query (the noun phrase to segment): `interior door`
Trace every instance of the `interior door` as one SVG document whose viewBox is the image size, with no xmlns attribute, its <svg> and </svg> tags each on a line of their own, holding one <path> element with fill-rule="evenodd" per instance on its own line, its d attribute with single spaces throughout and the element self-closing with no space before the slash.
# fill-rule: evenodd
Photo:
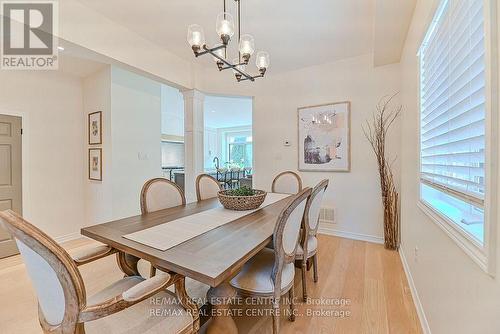
<svg viewBox="0 0 500 334">
<path fill-rule="evenodd" d="M 21 130 L 22 122 L 20 117 L 0 115 L 0 211 L 10 209 L 22 215 L 22 147 Z M 8 233 L 0 227 L 0 258 L 10 256 L 18 253 L 16 245 L 14 241 Z"/>
</svg>

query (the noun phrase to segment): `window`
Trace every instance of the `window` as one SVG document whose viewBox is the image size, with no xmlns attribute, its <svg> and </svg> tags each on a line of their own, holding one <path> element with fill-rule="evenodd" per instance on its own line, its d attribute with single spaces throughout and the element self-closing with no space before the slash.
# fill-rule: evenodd
<svg viewBox="0 0 500 334">
<path fill-rule="evenodd" d="M 488 182 L 485 177 L 486 159 L 486 75 L 484 9 L 482 0 L 445 0 L 441 4 L 420 49 L 420 102 L 421 114 L 420 133 L 421 157 L 420 180 L 421 201 L 449 225 L 481 248 L 485 242 L 485 194 Z"/>
<path fill-rule="evenodd" d="M 252 144 L 252 136 L 229 136 L 228 144 L 229 158 L 230 163 L 238 165 L 242 167 L 251 167 L 253 154 L 252 153 L 253 149 Z"/>
</svg>

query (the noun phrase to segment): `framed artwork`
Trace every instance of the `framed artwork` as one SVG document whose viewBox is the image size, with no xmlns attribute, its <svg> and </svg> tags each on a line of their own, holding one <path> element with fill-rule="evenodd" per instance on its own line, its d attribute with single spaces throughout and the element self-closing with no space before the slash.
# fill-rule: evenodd
<svg viewBox="0 0 500 334">
<path fill-rule="evenodd" d="M 88 156 L 89 160 L 89 180 L 103 181 L 102 180 L 102 149 L 100 148 L 89 148 L 89 152 Z"/>
<path fill-rule="evenodd" d="M 298 108 L 298 169 L 301 171 L 311 171 L 350 172 L 350 101 L 341 102 Z"/>
<path fill-rule="evenodd" d="M 88 141 L 89 145 L 103 144 L 102 143 L 102 113 L 103 112 L 99 111 L 98 112 L 94 112 L 89 114 L 88 117 Z"/>
</svg>

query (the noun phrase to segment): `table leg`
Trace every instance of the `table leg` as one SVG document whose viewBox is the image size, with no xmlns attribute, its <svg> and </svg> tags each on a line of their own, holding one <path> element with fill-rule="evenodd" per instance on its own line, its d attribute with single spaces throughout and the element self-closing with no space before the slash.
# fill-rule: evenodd
<svg viewBox="0 0 500 334">
<path fill-rule="evenodd" d="M 118 265 L 121 270 L 125 275 L 126 276 L 133 276 L 140 275 L 138 270 L 137 268 L 137 264 L 139 260 L 140 259 L 132 255 L 121 252 L 118 252 L 116 256 Z"/>
<path fill-rule="evenodd" d="M 237 334 L 238 330 L 233 318 L 231 317 L 229 308 L 231 303 L 237 295 L 236 291 L 227 281 L 218 286 L 210 288 L 207 294 L 208 301 L 212 306 L 212 318 L 207 327 L 206 334 L 218 334 L 222 333 L 226 334 Z"/>
</svg>

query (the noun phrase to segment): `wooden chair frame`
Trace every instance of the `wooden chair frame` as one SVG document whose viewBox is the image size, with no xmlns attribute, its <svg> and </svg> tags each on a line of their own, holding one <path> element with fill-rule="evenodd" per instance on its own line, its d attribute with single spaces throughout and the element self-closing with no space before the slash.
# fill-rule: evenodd
<svg viewBox="0 0 500 334">
<path fill-rule="evenodd" d="M 295 256 L 300 236 L 299 233 L 295 247 L 291 254 L 287 254 L 284 248 L 283 239 L 284 228 L 289 217 L 296 207 L 304 200 L 310 196 L 311 192 L 311 188 L 306 188 L 298 193 L 291 202 L 279 215 L 273 235 L 275 255 L 275 261 L 271 277 L 274 285 L 273 308 L 275 312 L 273 316 L 273 333 L 279 333 L 279 317 L 280 297 L 288 291 L 290 300 L 291 315 L 290 320 L 295 321 L 294 308 L 294 296 L 293 279 L 290 285 L 284 290 L 281 289 L 282 270 L 285 264 L 293 263 L 295 260 Z"/>
<path fill-rule="evenodd" d="M 176 190 L 177 189 L 181 197 L 181 201 L 182 201 L 181 205 L 185 205 L 186 203 L 185 195 L 183 190 L 175 183 L 165 178 L 155 178 L 148 180 L 143 186 L 142 191 L 141 189 L 140 202 L 141 210 L 142 214 L 148 213 L 149 211 L 147 207 L 146 200 L 146 194 L 149 189 L 151 185 L 157 182 L 164 182 L 168 184 L 173 186 Z"/>
<path fill-rule="evenodd" d="M 305 188 L 291 199 L 288 205 L 283 209 L 278 217 L 273 234 L 275 258 L 271 277 L 273 285 L 273 291 L 272 295 L 265 293 L 256 293 L 236 288 L 239 294 L 243 296 L 272 297 L 273 311 L 273 333 L 279 333 L 280 311 L 279 313 L 281 297 L 287 293 L 289 294 L 291 313 L 290 318 L 291 322 L 295 320 L 294 310 L 295 306 L 294 301 L 294 280 L 288 285 L 281 289 L 282 275 L 283 267 L 287 264 L 295 262 L 295 255 L 300 237 L 298 234 L 296 245 L 292 253 L 287 254 L 283 245 L 283 236 L 285 225 L 291 214 L 297 206 L 309 197 L 311 193 L 311 188 Z"/>
<path fill-rule="evenodd" d="M 202 200 L 201 197 L 200 182 L 202 178 L 206 178 L 210 179 L 218 186 L 219 190 L 223 190 L 218 180 L 210 175 L 206 174 L 201 174 L 197 176 L 196 181 L 196 191 L 197 201 L 201 201 Z"/>
<path fill-rule="evenodd" d="M 184 288 L 184 277 L 171 272 L 169 279 L 145 294 L 134 300 L 125 300 L 122 294 L 95 305 L 88 306 L 85 287 L 83 280 L 77 265 L 67 252 L 51 238 L 43 232 L 12 211 L 8 210 L 0 213 L 0 222 L 10 234 L 44 258 L 56 274 L 64 293 L 65 309 L 62 322 L 57 325 L 52 325 L 47 322 L 39 306 L 39 321 L 44 333 L 59 334 L 85 334 L 84 323 L 111 315 L 141 302 L 174 284 L 177 297 L 182 306 L 193 315 L 193 325 L 187 329 L 186 333 L 196 333 L 199 329 L 199 322 L 198 307 L 188 296 Z"/>
<path fill-rule="evenodd" d="M 305 302 L 307 299 L 307 287 L 306 280 L 307 262 L 309 258 L 312 258 L 313 264 L 313 272 L 314 282 L 318 282 L 317 248 L 311 254 L 308 250 L 308 240 L 310 236 L 316 237 L 319 226 L 319 217 L 315 228 L 311 229 L 311 225 L 309 219 L 309 214 L 310 208 L 314 199 L 321 191 L 325 191 L 328 187 L 329 183 L 329 179 L 323 179 L 313 188 L 311 194 L 308 199 L 306 206 L 303 220 L 302 225 L 302 233 L 300 243 L 301 247 L 302 245 L 303 252 L 302 256 L 296 256 L 296 259 L 301 261 L 302 282 L 303 292 L 303 298 Z"/>
<path fill-rule="evenodd" d="M 302 179 L 301 178 L 296 172 L 290 171 L 284 171 L 275 176 L 275 177 L 273 180 L 271 190 L 273 192 L 275 192 L 275 185 L 278 179 L 284 175 L 289 174 L 290 174 L 296 178 L 298 182 L 299 187 L 298 188 L 298 193 L 300 193 L 302 191 L 303 187 Z"/>
</svg>

